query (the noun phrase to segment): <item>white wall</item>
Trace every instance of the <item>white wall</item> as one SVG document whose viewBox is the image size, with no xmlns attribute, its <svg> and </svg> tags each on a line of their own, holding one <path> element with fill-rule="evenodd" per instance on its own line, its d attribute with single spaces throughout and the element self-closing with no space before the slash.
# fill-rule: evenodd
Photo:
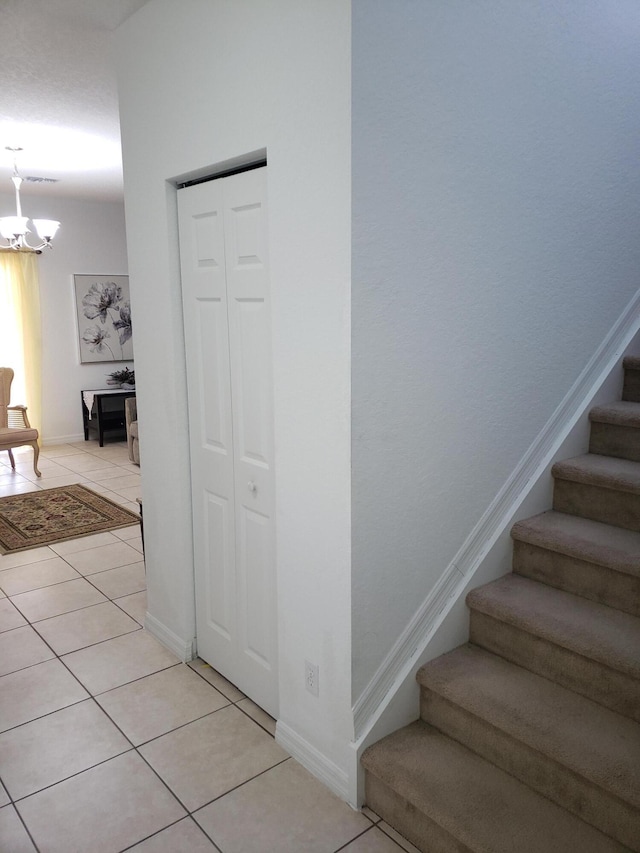
<svg viewBox="0 0 640 853">
<path fill-rule="evenodd" d="M 55 196 L 53 192 L 45 197 L 22 195 L 22 202 L 27 214 L 32 213 L 59 220 L 61 225 L 51 250 L 39 255 L 39 270 L 42 328 L 42 386 L 43 390 L 41 439 L 44 445 L 83 439 L 81 389 L 105 387 L 106 374 L 124 365 L 120 363 L 80 364 L 73 278 L 73 274 L 128 274 L 123 203 L 74 200 Z M 1 195 L 0 209 L 11 210 L 15 202 L 14 197 Z"/>
<path fill-rule="evenodd" d="M 345 0 L 187 0 L 181 3 L 153 0 L 118 31 L 118 64 L 125 175 L 125 196 L 133 311 L 136 318 L 136 364 L 141 442 L 150 628 L 187 655 L 195 632 L 189 468 L 175 194 L 169 180 L 262 148 L 267 149 L 274 358 L 278 588 L 280 661 L 280 731 L 294 749 L 313 757 L 336 790 L 346 786 L 346 749 L 351 733 L 350 697 L 349 336 L 350 255 L 350 6 Z M 319 663 L 320 694 L 317 700 L 304 690 L 304 659 Z"/>
<path fill-rule="evenodd" d="M 352 286 L 353 496 L 353 697 L 356 701 L 372 682 L 382 661 L 612 326 L 640 285 L 640 172 L 638 162 L 640 131 L 640 7 L 635 0 L 493 0 L 479 4 L 465 0 L 353 0 L 353 282 Z"/>
</svg>

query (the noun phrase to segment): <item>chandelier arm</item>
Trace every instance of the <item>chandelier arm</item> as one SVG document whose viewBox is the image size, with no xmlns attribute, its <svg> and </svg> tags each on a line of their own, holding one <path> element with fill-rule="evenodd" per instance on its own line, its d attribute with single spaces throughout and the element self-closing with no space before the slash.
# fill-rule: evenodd
<svg viewBox="0 0 640 853">
<path fill-rule="evenodd" d="M 26 251 L 41 254 L 44 248 L 53 248 L 51 242 L 52 241 L 42 241 L 38 246 L 33 246 L 23 237 L 16 238 L 6 238 L 6 243 L 0 243 L 0 249 L 3 250 Z"/>
<path fill-rule="evenodd" d="M 59 227 L 60 223 L 53 220 L 38 219 L 32 221 L 35 226 L 41 241 L 38 246 L 31 246 L 28 241 L 27 234 L 30 230 L 27 225 L 28 218 L 22 215 L 20 195 L 20 188 L 23 180 L 18 172 L 16 154 L 23 149 L 7 147 L 6 149 L 14 154 L 14 167 L 12 179 L 15 188 L 16 206 L 16 217 L 0 217 L 0 229 L 2 233 L 1 239 L 6 240 L 6 244 L 0 243 L 0 249 L 10 249 L 18 251 L 30 251 L 40 254 L 44 248 L 52 248 L 51 242 Z"/>
</svg>

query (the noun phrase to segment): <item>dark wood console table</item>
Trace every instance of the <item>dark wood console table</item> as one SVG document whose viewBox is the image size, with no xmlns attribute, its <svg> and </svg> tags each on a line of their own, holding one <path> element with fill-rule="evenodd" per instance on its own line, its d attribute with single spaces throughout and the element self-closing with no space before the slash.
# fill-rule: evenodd
<svg viewBox="0 0 640 853">
<path fill-rule="evenodd" d="M 126 437 L 124 401 L 129 397 L 135 397 L 136 391 L 96 389 L 98 390 L 81 390 L 84 433 L 85 440 L 89 440 L 91 432 L 95 432 L 99 441 L 99 447 L 103 446 L 105 432 L 115 432 L 120 439 Z"/>
</svg>

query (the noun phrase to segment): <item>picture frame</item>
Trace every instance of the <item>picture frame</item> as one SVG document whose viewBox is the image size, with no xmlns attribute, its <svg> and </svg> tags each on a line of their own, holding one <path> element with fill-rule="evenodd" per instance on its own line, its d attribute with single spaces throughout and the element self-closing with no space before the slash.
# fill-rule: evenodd
<svg viewBox="0 0 640 853">
<path fill-rule="evenodd" d="M 133 346 L 130 303 L 129 280 L 128 275 L 90 275 L 78 274 L 73 276 L 79 345 L 80 363 L 117 362 L 133 360 Z"/>
</svg>

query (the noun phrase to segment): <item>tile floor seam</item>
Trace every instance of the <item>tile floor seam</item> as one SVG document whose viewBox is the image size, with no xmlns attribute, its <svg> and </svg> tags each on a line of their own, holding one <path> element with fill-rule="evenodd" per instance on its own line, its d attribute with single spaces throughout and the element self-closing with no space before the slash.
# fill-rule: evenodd
<svg viewBox="0 0 640 853">
<path fill-rule="evenodd" d="M 5 673 L 5 675 L 9 675 L 36 667 L 43 663 L 47 663 L 53 660 L 58 660 L 88 694 L 86 698 L 73 703 L 69 706 L 49 712 L 40 716 L 11 727 L 0 733 L 1 735 L 6 731 L 12 731 L 38 719 L 43 719 L 65 708 L 93 699 L 114 725 L 127 737 L 103 706 L 98 701 L 98 697 L 106 695 L 123 687 L 142 681 L 151 676 L 175 668 L 179 668 L 183 666 L 187 666 L 187 663 L 178 662 L 163 668 L 115 686 L 103 691 L 96 693 L 92 693 L 82 682 L 69 667 L 63 658 L 74 653 L 106 643 L 113 639 L 131 634 L 137 633 L 141 630 L 146 630 L 142 627 L 99 641 L 95 643 L 91 643 L 78 649 L 59 655 L 51 646 L 43 636 L 38 633 L 35 626 L 40 623 L 29 623 L 28 625 L 15 628 L 3 633 L 9 633 L 14 630 L 27 627 L 32 627 L 52 653 L 53 657 L 45 661 L 41 661 L 22 667 L 10 673 Z M 222 693 L 210 682 L 205 679 L 203 679 L 207 686 L 221 695 L 225 700 L 225 704 L 214 710 L 181 724 L 137 745 L 131 744 L 136 749 L 146 745 L 170 733 L 186 727 L 192 723 L 212 715 L 225 708 L 233 706 L 268 735 L 275 740 L 274 735 L 264 726 L 241 707 L 237 704 L 247 699 L 244 696 L 234 702 L 227 697 Z M 91 605 L 88 607 L 99 606 L 97 605 Z"/>
<path fill-rule="evenodd" d="M 292 756 L 288 755 L 286 757 L 278 761 L 269 767 L 257 773 L 253 776 L 241 782 L 198 807 L 187 812 L 192 816 L 208 807 L 213 803 L 218 801 L 237 790 L 241 789 L 249 783 L 257 779 L 289 761 L 295 761 Z"/>
<path fill-rule="evenodd" d="M 8 790 L 6 795 L 9 801 L 8 807 L 14 810 L 36 853 L 41 853 L 33 835 L 27 825 L 27 821 L 23 818 L 18 806 L 25 803 L 29 798 L 34 797 L 43 792 L 52 789 L 61 784 L 81 776 L 82 774 L 90 772 L 107 765 L 111 762 L 124 756 L 136 756 L 127 759 L 122 767 L 127 766 L 131 768 L 134 766 L 132 762 L 139 762 L 137 766 L 141 768 L 144 766 L 146 774 L 150 770 L 152 776 L 160 785 L 170 799 L 171 802 L 176 804 L 184 814 L 152 832 L 153 824 L 148 823 L 144 824 L 138 824 L 139 830 L 143 836 L 133 841 L 129 839 L 134 837 L 135 833 L 126 833 L 118 836 L 118 844 L 114 843 L 114 847 L 118 847 L 117 853 L 125 853 L 136 849 L 152 838 L 159 837 L 159 844 L 165 849 L 170 849 L 165 847 L 169 839 L 181 839 L 184 835 L 184 838 L 195 839 L 197 831 L 199 839 L 201 833 L 201 839 L 197 846 L 200 851 L 200 845 L 211 845 L 211 851 L 219 853 L 229 853 L 229 849 L 239 850 L 243 847 L 237 847 L 238 841 L 233 840 L 234 836 L 229 836 L 227 840 L 224 840 L 224 849 L 217 844 L 214 839 L 205 828 L 204 823 L 204 810 L 210 807 L 215 803 L 219 803 L 229 796 L 247 787 L 250 783 L 254 783 L 262 777 L 267 777 L 264 783 L 258 784 L 255 789 L 249 788 L 247 792 L 241 797 L 241 801 L 246 801 L 252 797 L 254 790 L 258 791 L 266 787 L 267 791 L 274 784 L 276 779 L 283 778 L 281 774 L 276 774 L 270 782 L 268 774 L 279 768 L 283 768 L 287 765 L 292 768 L 299 764 L 289 755 L 279 759 L 275 763 L 224 791 L 196 808 L 188 808 L 182 801 L 181 797 L 173 789 L 172 785 L 175 785 L 177 790 L 181 790 L 183 795 L 187 795 L 186 796 L 194 806 L 197 801 L 192 795 L 188 793 L 188 788 L 184 789 L 179 778 L 173 775 L 173 771 L 167 772 L 166 768 L 160 765 L 162 772 L 171 780 L 171 784 L 163 778 L 160 771 L 156 771 L 155 769 L 142 753 L 142 749 L 166 736 L 171 735 L 192 725 L 211 717 L 216 713 L 221 710 L 229 709 L 230 706 L 234 706 L 243 715 L 242 719 L 256 727 L 255 731 L 260 733 L 259 737 L 262 738 L 266 734 L 275 742 L 275 736 L 265 723 L 266 716 L 261 723 L 260 716 L 256 711 L 256 716 L 252 716 L 249 710 L 255 710 L 253 704 L 250 704 L 251 700 L 230 682 L 225 679 L 223 675 L 212 668 L 208 671 L 213 674 L 210 678 L 206 677 L 199 669 L 189 664 L 194 662 L 179 662 L 176 657 L 176 662 L 163 666 L 159 669 L 155 669 L 121 684 L 118 684 L 106 690 L 102 690 L 95 692 L 84 685 L 80 677 L 76 675 L 67 663 L 69 656 L 87 649 L 93 649 L 98 646 L 111 640 L 118 640 L 121 638 L 136 634 L 142 629 L 151 639 L 154 635 L 144 629 L 144 615 L 141 621 L 126 610 L 118 603 L 120 599 L 125 599 L 130 598 L 130 608 L 133 612 L 140 614 L 140 610 L 144 600 L 129 597 L 143 594 L 144 590 L 124 593 L 126 594 L 113 597 L 105 593 L 99 588 L 95 582 L 100 576 L 107 572 L 122 569 L 123 575 L 127 575 L 126 569 L 135 565 L 141 562 L 144 564 L 144 552 L 138 551 L 141 559 L 135 559 L 130 563 L 126 563 L 122 566 L 114 566 L 102 569 L 89 575 L 84 575 L 73 566 L 67 557 L 72 559 L 74 555 L 98 548 L 107 547 L 117 543 L 113 542 L 109 542 L 102 545 L 92 545 L 70 553 L 66 555 L 58 553 L 52 549 L 49 549 L 49 556 L 42 556 L 42 560 L 46 560 L 56 557 L 62 560 L 78 576 L 71 579 L 76 580 L 83 579 L 96 591 L 102 596 L 102 600 L 66 611 L 32 621 L 25 614 L 15 602 L 13 598 L 23 593 L 16 593 L 16 596 L 11 596 L 7 595 L 8 603 L 17 613 L 21 619 L 24 619 L 25 625 L 12 628 L 8 631 L 13 631 L 20 627 L 31 627 L 36 634 L 50 651 L 53 657 L 50 660 L 51 664 L 54 661 L 61 663 L 65 671 L 73 677 L 73 681 L 79 686 L 84 694 L 83 698 L 70 702 L 62 707 L 36 716 L 31 720 L 27 720 L 6 730 L 9 732 L 21 728 L 37 720 L 43 720 L 57 713 L 91 701 L 93 707 L 99 708 L 105 720 L 105 726 L 107 721 L 113 729 L 116 746 L 114 747 L 115 753 L 109 757 L 96 761 L 83 769 L 62 778 L 15 800 L 11 795 Z M 118 690 L 120 688 L 129 686 L 137 683 L 146 681 L 154 676 L 187 666 L 189 670 L 199 676 L 211 688 L 218 694 L 223 705 L 213 711 L 209 711 L 184 722 L 174 725 L 175 719 L 182 719 L 182 712 L 178 713 L 178 706 L 176 705 L 176 711 L 172 710 L 170 714 L 159 719 L 160 725 L 170 725 L 173 727 L 165 731 L 136 745 L 126 733 L 125 729 L 129 728 L 126 715 L 123 716 L 117 711 L 118 705 L 115 701 L 112 706 L 112 710 L 116 716 L 122 719 L 124 728 L 118 724 L 111 714 L 101 703 L 101 699 L 108 694 Z M 115 634 L 104 639 L 82 645 L 77 649 L 72 649 L 71 651 L 58 654 L 37 627 L 50 620 L 64 616 L 66 616 L 86 610 L 89 612 L 99 605 L 108 603 L 113 604 L 118 608 L 118 612 L 127 616 L 135 626 L 132 631 L 121 631 L 118 627 Z M 123 464 L 119 465 L 98 453 L 90 454 L 95 448 L 91 445 L 87 447 L 83 446 L 82 442 L 77 442 L 76 445 L 70 443 L 68 446 L 73 452 L 69 454 L 63 454 L 59 457 L 51 457 L 61 469 L 65 469 L 72 475 L 79 478 L 89 489 L 94 485 L 103 489 L 107 489 L 123 499 L 121 502 L 115 501 L 121 505 L 133 505 L 132 501 L 127 499 L 132 492 L 130 491 L 126 494 L 120 494 L 115 490 L 109 490 L 108 485 L 109 478 L 98 482 L 91 479 L 91 473 L 98 475 L 98 472 L 106 472 L 118 468 L 122 469 L 111 479 L 122 476 L 129 476 L 133 473 L 139 473 L 132 470 L 130 466 L 126 467 L 125 457 L 123 455 Z M 375 831 L 376 826 L 380 827 L 381 835 L 371 836 L 371 843 L 375 843 L 377 849 L 381 844 L 386 851 L 388 845 L 399 851 L 406 848 L 401 847 L 396 839 L 384 832 L 384 828 L 378 824 L 368 814 L 362 813 L 366 819 L 365 824 L 371 824 L 362 829 L 359 824 L 352 826 L 349 818 L 346 824 L 349 833 L 354 832 L 355 834 L 347 840 L 343 840 L 344 832 L 342 837 L 334 835 L 332 845 L 325 844 L 326 853 L 336 853 L 347 850 L 353 843 L 367 834 L 368 832 Z M 76 455 L 80 452 L 86 453 L 94 456 L 103 463 L 109 462 L 109 464 L 103 464 L 103 467 L 92 469 L 87 472 L 78 472 L 64 465 L 63 459 L 65 455 Z M 115 660 L 117 656 L 118 651 L 128 648 L 135 650 L 139 649 L 142 654 L 145 651 L 147 644 L 134 642 L 130 647 L 126 645 L 120 647 L 116 646 L 114 650 Z M 166 840 L 162 838 L 164 832 L 184 822 L 185 829 L 181 830 L 176 830 L 168 836 Z M 35 802 L 28 811 L 24 805 L 26 817 L 30 820 L 37 817 L 34 811 L 36 807 Z M 323 835 L 322 824 L 322 818 L 320 818 L 319 823 L 314 831 L 318 834 L 313 836 L 314 840 L 319 838 Z M 63 583 L 68 583 L 71 581 L 67 580 L 45 585 L 44 587 L 36 587 L 36 589 L 48 589 L 52 587 L 56 587 Z M 64 837 L 64 832 L 69 830 L 65 828 L 66 824 L 61 824 L 58 830 L 63 834 L 59 835 L 57 843 L 60 844 L 60 839 Z M 287 823 L 282 826 L 281 832 L 284 833 L 283 838 L 283 844 L 289 849 L 286 840 Z M 85 760 L 91 760 L 92 752 L 79 752 L 78 754 Z M 74 785 L 70 790 L 79 791 L 84 787 L 83 783 L 76 781 Z M 25 682 L 25 686 L 30 692 L 33 686 L 32 682 L 27 675 Z M 55 772 L 64 772 L 65 763 L 58 765 L 54 764 Z M 34 825 L 34 831 L 37 834 L 43 832 L 43 827 L 36 822 Z M 34 734 L 42 734 L 40 733 L 54 730 L 45 726 L 39 731 L 34 728 Z M 225 815 L 228 811 L 228 807 L 223 805 L 218 810 L 218 814 Z M 116 531 L 110 531 L 116 538 L 120 542 L 127 543 L 127 539 L 122 538 L 118 536 Z M 212 825 L 210 820 L 208 824 L 210 830 L 215 830 L 218 835 L 218 828 L 220 824 Z M 38 664 L 30 664 L 29 666 L 21 668 L 15 672 L 35 668 Z M 141 731 L 153 729 L 153 725 L 147 725 L 137 729 Z M 297 813 L 291 813 L 291 819 L 295 824 L 298 820 Z M 70 628 L 74 625 L 81 626 L 82 620 L 75 622 L 71 619 Z M 108 775 L 107 771 L 102 772 L 98 769 L 96 778 L 101 776 Z M 170 806 L 166 816 L 173 816 L 173 812 L 174 806 Z M 84 638 L 89 631 L 85 633 L 78 627 L 79 636 Z M 37 489 L 46 488 L 39 484 L 32 483 L 31 486 Z M 199 814 L 203 820 L 203 825 L 201 825 L 194 815 Z M 57 803 L 61 801 L 59 797 L 48 798 L 53 802 Z M 147 689 L 141 689 L 140 695 L 147 696 Z M 206 795 L 207 788 L 200 790 L 199 795 Z M 119 743 L 115 735 L 115 731 L 123 740 Z M 204 692 L 200 687 L 195 690 L 196 694 Z M 50 843 L 42 840 L 48 836 L 43 835 L 40 842 L 46 844 Z M 291 769 L 284 772 L 286 778 L 291 773 Z M 247 820 L 252 821 L 251 812 L 247 814 Z M 21 742 L 19 738 L 14 741 L 16 747 Z M 344 808 L 348 811 L 352 811 L 349 807 L 343 803 Z M 40 559 L 35 559 L 32 564 L 36 564 L 41 561 Z M 100 752 L 93 751 L 93 756 L 100 755 Z M 114 582 L 113 586 L 117 589 L 119 582 Z M 194 710 L 200 710 L 197 704 L 193 706 Z M 221 686 L 216 685 L 216 680 L 221 681 Z M 209 788 L 209 792 L 212 793 L 216 788 Z M 136 487 L 123 487 L 123 489 L 132 489 Z M 93 620 L 89 617 L 87 621 L 91 624 Z M 118 622 L 118 618 L 113 618 L 116 625 Z M 135 539 L 135 535 L 127 537 L 130 539 Z M 37 704 L 33 704 L 32 708 L 38 708 Z M 119 667 L 116 674 L 121 675 Z M 59 476 L 65 476 L 61 470 Z M 136 550 L 133 545 L 129 545 L 130 548 Z M 29 706 L 25 704 L 25 709 L 29 710 Z M 382 836 L 388 840 L 382 842 Z M 6 568 L 19 568 L 20 566 L 15 567 L 11 566 Z M 172 676 L 170 681 L 176 683 Z M 157 660 L 157 657 L 152 657 L 151 660 Z M 102 655 L 98 655 L 98 659 L 102 659 Z M 71 719 L 76 719 L 73 717 L 69 717 L 67 722 Z M 112 614 L 115 616 L 115 611 L 111 610 Z M 0 573 L 2 570 L 0 559 Z M 277 845 L 271 849 L 278 849 Z M 84 734 L 78 739 L 81 741 Z M 176 679 L 179 684 L 181 679 Z M 136 730 L 135 725 L 131 730 Z M 229 800 L 230 805 L 234 800 Z M 208 700 L 205 699 L 205 707 Z M 171 763 L 167 766 L 171 769 Z M 0 779 L 3 775 L 0 771 Z M 40 778 L 46 778 L 45 774 Z M 40 808 L 40 802 L 36 804 Z M 152 842 L 154 849 L 156 844 Z M 127 579 L 125 576 L 125 583 L 126 585 Z M 29 562 L 23 565 L 30 565 Z M 64 720 L 61 717 L 61 724 Z M 16 781 L 19 777 L 16 774 Z M 72 638 L 74 634 L 69 634 Z M 87 642 L 83 638 L 82 642 Z M 61 701 L 65 701 L 63 696 Z M 243 837 L 241 832 L 239 837 Z M 40 546 L 47 548 L 49 546 Z M 89 784 L 89 778 L 86 783 Z M 162 817 L 159 822 L 162 823 Z M 231 849 L 228 844 L 232 845 Z M 113 578 L 117 578 L 116 574 Z M 359 846 L 362 846 L 362 841 Z M 135 512 L 135 505 L 133 506 Z M 46 593 L 44 597 L 46 600 Z M 152 701 L 148 699 L 145 701 Z"/>
<path fill-rule="evenodd" d="M 71 556 L 77 554 L 103 546 L 90 545 L 86 548 L 80 548 L 66 554 L 60 554 L 54 550 L 56 546 L 65 544 L 65 542 L 52 543 L 52 546 L 46 546 L 51 548 L 57 556 L 59 556 L 63 559 L 67 556 Z M 81 541 L 84 539 L 88 540 L 94 536 L 98 536 L 103 534 L 113 534 L 114 530 L 106 530 L 96 533 L 98 534 L 89 534 L 85 537 L 80 537 L 76 540 L 72 539 L 66 542 Z M 114 541 L 106 544 L 117 544 L 118 539 Z"/>
<path fill-rule="evenodd" d="M 16 806 L 14 804 L 14 810 L 33 845 L 36 853 L 41 853 L 40 848 L 36 843 L 23 817 L 20 813 Z"/>
<path fill-rule="evenodd" d="M 7 634 L 14 630 L 17 630 L 21 628 L 30 627 L 47 647 L 53 655 L 55 657 L 52 659 L 58 658 L 57 654 L 44 637 L 42 637 L 34 626 L 30 622 L 27 625 L 18 627 L 2 633 Z M 15 672 L 19 672 L 46 662 L 52 658 L 42 661 L 38 661 L 35 663 L 29 664 L 23 667 L 19 667 L 18 669 L 11 672 L 5 673 L 2 675 L 9 675 Z"/>
<path fill-rule="evenodd" d="M 40 624 L 49 620 L 57 618 L 67 615 L 67 612 L 63 613 L 37 620 L 36 622 L 28 622 L 35 630 L 35 625 Z M 103 605 L 108 602 L 97 602 L 93 604 L 89 604 L 82 608 L 79 608 L 79 610 L 86 610 Z M 67 611 L 70 613 L 78 611 L 76 610 L 72 611 Z M 42 590 L 47 587 L 41 587 Z"/>
<path fill-rule="evenodd" d="M 74 679 L 80 686 L 90 697 L 95 699 L 95 695 L 86 687 L 78 677 L 71 669 L 63 658 L 64 656 L 57 654 L 54 650 L 55 657 L 65 669 Z M 86 608 L 78 608 L 77 610 L 69 611 L 70 612 L 77 612 Z M 35 630 L 34 623 L 29 623 Z M 130 633 L 136 633 L 138 629 L 137 630 Z M 68 654 L 72 654 L 75 652 L 69 652 Z M 106 640 L 100 642 L 108 642 Z M 65 614 L 58 614 L 61 615 L 67 615 Z M 49 618 L 55 618 L 54 616 Z M 82 651 L 80 649 L 76 651 Z M 77 704 L 76 702 L 71 704 Z M 44 620 L 38 620 L 41 621 L 46 621 Z"/>
<path fill-rule="evenodd" d="M 118 599 L 112 599 L 112 603 L 117 606 L 122 613 L 124 613 L 134 620 L 140 627 L 145 628 L 144 623 L 141 623 L 138 619 L 127 612 L 122 606 L 117 604 Z M 128 595 L 134 595 L 139 593 L 132 593 Z M 125 598 L 129 596 L 121 596 L 121 598 Z M 145 592 L 145 590 L 141 590 L 141 592 Z"/>
<path fill-rule="evenodd" d="M 196 655 L 191 661 L 187 661 L 186 663 L 192 670 L 197 675 L 203 680 L 210 685 L 215 687 L 203 674 L 194 669 L 189 665 L 198 659 Z M 237 704 L 235 703 L 243 700 L 242 699 L 248 698 L 243 694 L 241 698 L 236 700 L 229 700 L 234 702 L 233 703 L 233 704 Z M 225 696 L 225 698 L 228 698 L 221 688 L 215 688 Z M 237 690 L 239 691 L 239 688 L 235 688 L 235 685 L 232 685 L 230 681 L 229 684 Z"/>
<path fill-rule="evenodd" d="M 19 668 L 10 672 L 5 673 L 0 676 L 0 679 L 4 678 L 7 676 L 14 675 L 19 672 L 23 672 L 29 669 L 33 669 L 33 668 L 45 663 L 49 663 L 54 660 L 59 659 L 55 652 L 52 651 L 54 656 L 45 660 L 32 663 Z M 34 627 L 31 625 L 26 626 L 18 626 L 23 628 L 28 627 Z M 45 642 L 43 638 L 39 637 Z M 3 633 L 9 633 L 8 631 Z"/>
<path fill-rule="evenodd" d="M 118 566 L 107 569 L 102 572 L 97 572 L 87 576 L 82 576 L 85 580 L 93 586 L 98 592 L 107 597 L 109 601 L 114 601 L 114 599 L 110 598 L 107 594 L 89 579 L 95 576 L 102 574 L 105 572 L 120 568 L 125 568 L 128 566 Z M 136 594 L 134 593 L 125 593 L 125 595 L 117 596 L 121 598 L 129 594 Z M 137 562 L 127 565 L 135 565 L 138 563 L 144 561 L 135 561 Z M 142 590 L 136 590 L 139 591 L 144 591 Z"/>
<path fill-rule="evenodd" d="M 56 786 L 61 783 L 77 777 L 106 763 L 114 759 L 127 753 L 135 751 L 135 747 L 130 747 L 114 754 L 104 759 L 82 769 L 61 778 L 23 796 L 11 800 L 16 807 L 22 802 Z"/>
<path fill-rule="evenodd" d="M 387 824 L 381 819 L 376 825 L 379 830 L 385 834 L 385 836 L 395 843 L 402 851 L 402 849 L 406 850 L 407 848 L 400 845 L 386 830 Z M 409 840 L 401 836 L 406 844 L 412 844 Z M 389 826 L 390 830 L 394 828 Z"/>
<path fill-rule="evenodd" d="M 143 562 L 141 558 L 125 564 L 114 566 L 84 575 L 69 563 L 68 564 L 84 578 L 90 582 L 90 578 L 97 576 L 116 569 L 122 569 Z M 85 551 L 79 552 L 74 552 L 74 555 L 70 554 L 67 556 L 73 556 L 78 553 L 86 553 L 91 550 L 95 550 L 98 548 L 111 547 L 111 544 L 120 544 L 118 543 L 111 543 L 108 545 L 97 546 L 97 548 L 90 548 Z M 137 556 L 142 556 L 141 553 L 136 551 Z M 121 544 L 127 544 L 124 540 Z M 132 546 L 127 546 L 135 550 Z M 66 559 L 65 562 L 69 562 Z"/>
<path fill-rule="evenodd" d="M 191 815 L 191 811 L 172 789 L 169 784 L 165 781 L 159 773 L 142 754 L 136 746 L 134 750 L 137 754 L 163 785 L 167 790 L 176 800 L 188 816 Z"/>
<path fill-rule="evenodd" d="M 367 827 L 361 832 L 357 835 L 349 840 L 339 847 L 335 849 L 332 853 L 340 853 L 346 849 L 353 843 L 357 840 L 365 835 L 375 829 L 375 824 L 372 823 L 371 826 Z"/>
<path fill-rule="evenodd" d="M 119 730 L 123 735 L 131 744 L 133 749 L 135 746 L 120 728 L 109 716 L 105 710 L 97 701 L 94 696 L 90 695 L 82 699 L 65 706 L 29 720 L 25 721 L 0 732 L 0 737 L 9 732 L 15 731 L 39 720 L 41 720 L 72 707 L 88 702 L 92 700 L 99 710 L 105 714 L 108 718 Z M 0 782 L 4 783 L 1 772 L 0 774 Z"/>
<path fill-rule="evenodd" d="M 0 735 L 2 735 L 20 728 L 36 721 L 44 719 L 58 712 L 82 703 L 94 698 L 90 695 L 87 696 L 56 709 L 37 716 L 19 723 L 1 731 L 0 730 Z M 0 773 L 0 781 L 2 781 L 2 777 Z M 48 663 L 51 661 L 47 661 L 44 663 Z"/>
<path fill-rule="evenodd" d="M 122 633 L 118 633 L 106 639 L 88 643 L 76 649 L 72 649 L 62 654 L 66 655 L 69 654 L 99 645 L 111 639 L 116 639 L 122 636 L 134 633 L 143 628 L 133 617 L 129 617 L 139 626 L 128 631 L 123 631 Z M 60 661 L 62 655 L 58 654 L 51 646 L 46 639 L 38 630 L 36 626 L 48 620 L 41 620 L 37 623 L 34 623 L 30 625 L 42 640 L 48 645 L 51 650 Z M 51 619 L 56 619 L 60 616 L 65 616 L 69 614 L 64 613 L 53 617 L 48 617 Z M 95 605 L 89 605 L 92 607 L 100 606 L 109 602 L 102 602 Z M 125 613 L 122 609 L 121 613 Z M 71 611 L 75 613 L 79 611 Z"/>
<path fill-rule="evenodd" d="M 42 586 L 16 593 L 12 593 L 10 594 L 6 593 L 2 585 L 2 580 L 0 577 L 0 588 L 4 593 L 7 598 L 13 598 L 19 595 L 22 595 L 42 589 L 45 589 L 73 581 L 81 579 L 83 576 L 70 566 L 79 576 L 76 578 L 67 578 L 67 579 Z M 5 571 L 11 571 L 17 568 L 24 568 L 24 566 L 18 566 L 5 569 L 0 569 L 0 574 Z M 38 563 L 33 563 L 25 565 L 38 565 Z M 37 562 L 45 562 L 45 560 Z"/>
<path fill-rule="evenodd" d="M 275 735 L 271 732 L 263 725 L 257 720 L 248 713 L 244 708 L 240 707 L 239 703 L 245 700 L 244 699 L 240 699 L 232 704 L 253 722 L 257 725 L 271 737 L 275 740 Z"/>
<path fill-rule="evenodd" d="M 10 557 L 14 554 L 19 554 L 26 553 L 31 550 L 38 550 L 42 548 L 46 548 L 50 551 L 50 555 L 42 558 L 42 559 L 33 560 L 21 565 L 14 566 L 10 566 L 0 570 L 1 571 L 5 571 L 14 568 L 21 568 L 25 565 L 35 565 L 40 562 L 43 562 L 49 559 L 60 556 L 55 552 L 47 544 L 33 549 L 27 548 L 22 551 L 9 552 L 8 554 L 0 554 L 0 561 L 5 557 Z"/>
<path fill-rule="evenodd" d="M 128 851 L 135 850 L 135 847 L 159 835 L 167 829 L 187 819 L 191 819 L 194 823 L 214 845 L 215 853 L 223 853 L 214 843 L 203 829 L 194 820 L 191 814 L 189 812 L 187 815 L 178 819 L 167 826 L 138 841 L 133 844 L 119 850 L 117 853 L 128 853 Z"/>
<path fill-rule="evenodd" d="M 127 563 L 106 568 L 96 572 L 92 572 L 84 577 L 88 580 L 109 571 L 114 571 L 117 569 L 123 569 L 143 562 L 143 559 L 134 559 L 131 563 Z M 142 557 L 141 552 L 136 551 L 131 544 L 127 546 L 131 549 L 134 550 L 137 556 Z M 120 543 L 111 543 L 114 544 L 129 544 L 122 540 Z M 97 546 L 103 548 L 112 547 L 110 545 Z M 89 550 L 98 550 L 96 549 L 86 549 Z M 88 553 L 86 552 L 78 552 L 81 553 Z"/>
<path fill-rule="evenodd" d="M 40 622 L 46 621 L 48 619 L 53 618 L 71 613 L 77 612 L 85 609 L 85 607 L 78 607 L 70 610 L 44 617 L 33 622 L 29 622 L 30 625 L 34 626 Z M 23 617 L 29 621 L 26 615 L 13 600 L 12 602 L 19 611 Z M 95 602 L 98 604 L 103 604 L 110 600 L 105 596 L 105 601 L 101 602 Z"/>
<path fill-rule="evenodd" d="M 189 720 L 176 726 L 134 746 L 138 750 L 168 735 L 190 726 L 192 724 L 211 716 L 224 709 L 229 707 L 232 703 L 228 702 L 228 703 L 216 709 Z M 120 688 L 117 687 L 112 689 L 114 691 Z M 106 691 L 106 693 L 112 692 L 111 689 L 110 691 Z M 104 693 L 98 695 L 106 695 Z M 109 715 L 104 708 L 106 714 Z M 145 676 L 146 678 L 151 676 Z M 155 673 L 150 674 L 154 675 Z"/>
<path fill-rule="evenodd" d="M 163 667 L 150 673 L 143 675 L 122 683 L 96 693 L 91 693 L 88 688 L 82 685 L 87 692 L 94 698 L 96 698 L 119 688 L 133 684 L 155 674 L 166 671 L 182 664 L 179 660 L 178 663 L 173 663 Z M 130 632 L 131 634 L 138 633 L 138 630 Z M 142 625 L 140 630 L 146 631 Z M 68 655 L 77 653 L 75 652 L 69 652 Z M 77 652 L 84 650 L 82 649 L 78 649 Z M 109 642 L 109 640 L 104 640 L 103 642 Z"/>
</svg>

